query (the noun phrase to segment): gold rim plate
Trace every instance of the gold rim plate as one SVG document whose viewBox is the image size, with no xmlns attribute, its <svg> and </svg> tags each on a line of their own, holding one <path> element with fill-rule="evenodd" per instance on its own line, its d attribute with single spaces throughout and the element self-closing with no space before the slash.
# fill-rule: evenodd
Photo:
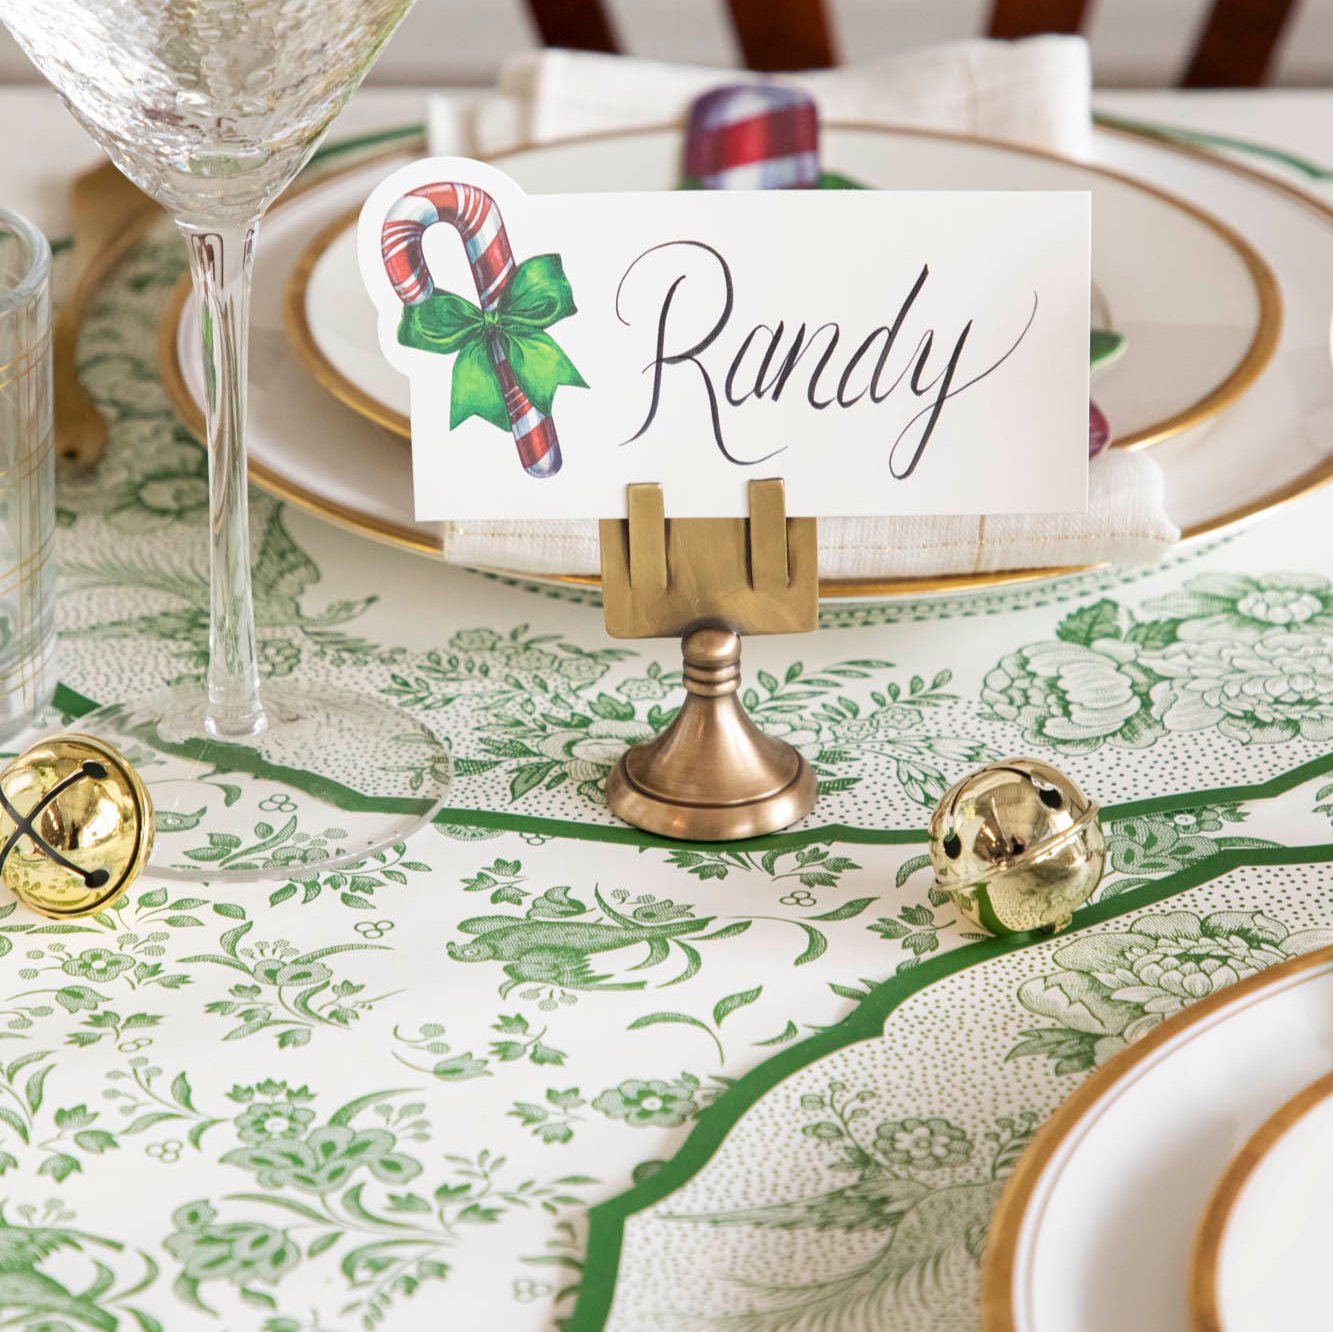
<svg viewBox="0 0 1333 1332">
<path fill-rule="evenodd" d="M 1048 1191 L 1043 1186 L 1048 1169 L 1072 1150 L 1083 1127 L 1136 1082 L 1158 1051 L 1186 1043 L 1227 1016 L 1257 1002 L 1271 992 L 1333 967 L 1333 947 L 1325 947 L 1276 965 L 1218 991 L 1161 1023 L 1092 1074 L 1062 1103 L 1032 1139 L 1013 1172 L 993 1216 L 981 1267 L 981 1325 L 984 1332 L 1019 1332 L 1014 1312 L 1019 1297 L 1016 1272 L 1020 1238 L 1031 1224 L 1039 1224 Z M 1196 1305 L 1196 1332 L 1210 1325 L 1198 1322 Z"/>
<path fill-rule="evenodd" d="M 1333 1096 L 1333 1073 L 1328 1073 L 1290 1099 L 1255 1132 L 1236 1155 L 1221 1178 L 1203 1214 L 1196 1238 L 1190 1278 L 1190 1306 L 1195 1332 L 1224 1332 L 1218 1289 L 1219 1265 L 1222 1242 L 1232 1214 L 1245 1186 L 1259 1166 L 1288 1132 L 1303 1118 Z"/>
<path fill-rule="evenodd" d="M 911 578 L 821 578 L 820 594 L 823 599 L 905 598 L 988 590 L 1088 572 L 1104 565 L 1057 566 Z M 421 529 L 376 518 L 322 496 L 252 458 L 249 473 L 256 485 L 282 500 L 355 533 L 416 553 L 443 558 L 442 541 Z M 1242 255 L 1251 254 L 1257 267 L 1252 267 L 1263 308 L 1271 310 L 1272 318 L 1262 322 L 1243 364 L 1247 378 L 1205 409 L 1204 416 L 1224 409 L 1260 374 L 1276 349 L 1280 334 L 1280 296 L 1275 278 L 1257 254 L 1230 229 L 1198 213 L 1231 239 Z M 183 275 L 166 308 L 158 330 L 159 373 L 167 394 L 186 427 L 201 439 L 205 430 L 202 411 L 185 383 L 178 358 L 177 329 L 190 290 L 189 275 Z M 1258 497 L 1182 530 L 1181 544 L 1218 534 L 1307 494 L 1333 479 L 1333 459 L 1325 459 L 1291 480 Z M 1333 207 L 1272 177 L 1190 145 L 1164 142 L 1153 134 L 1116 127 L 1099 127 L 1098 132 L 1150 143 L 1156 149 L 1200 161 L 1290 198 L 1333 225 Z M 399 141 L 379 155 L 359 158 L 355 163 L 288 191 L 275 209 L 345 170 L 360 169 L 369 163 L 419 151 L 425 140 Z M 597 589 L 601 582 L 597 574 L 534 575 L 523 571 L 495 570 L 521 579 Z M 294 271 L 284 304 L 290 332 L 296 274 L 304 268 L 307 282 L 314 259 L 308 251 Z M 311 241 L 311 250 L 323 236 L 325 247 L 347 223 L 342 216 Z M 948 134 L 914 130 L 922 136 L 996 144 L 1012 150 L 1015 145 Z M 588 139 L 622 137 L 642 130 L 630 130 L 554 141 L 550 146 Z M 1155 187 L 1101 168 L 1094 169 L 1156 194 Z M 1147 447 L 1154 439 L 1120 441 L 1116 447 Z M 1032 156 L 1067 160 L 1035 149 L 1021 149 Z M 492 157 L 496 161 L 529 149 L 525 146 Z M 1193 206 L 1163 195 L 1178 207 L 1198 214 Z M 294 347 L 303 360 L 301 338 L 294 335 Z M 346 385 L 353 395 L 368 401 L 355 385 Z M 299 309 L 304 322 L 304 283 Z M 330 382 L 320 379 L 325 388 L 335 392 Z M 1263 305 L 1267 291 L 1272 304 Z"/>
</svg>

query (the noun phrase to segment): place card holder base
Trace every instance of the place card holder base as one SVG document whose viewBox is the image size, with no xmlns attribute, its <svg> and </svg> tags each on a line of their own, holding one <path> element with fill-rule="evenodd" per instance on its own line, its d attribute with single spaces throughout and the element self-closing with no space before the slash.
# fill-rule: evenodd
<svg viewBox="0 0 1333 1332">
<path fill-rule="evenodd" d="M 627 486 L 627 519 L 601 520 L 600 537 L 605 625 L 612 637 L 629 638 L 681 635 L 686 698 L 677 716 L 658 737 L 628 749 L 609 776 L 606 792 L 609 808 L 628 823 L 662 836 L 699 841 L 726 841 L 759 836 L 787 826 L 807 814 L 816 802 L 816 778 L 808 762 L 791 746 L 758 730 L 740 702 L 740 634 L 809 632 L 816 627 L 818 612 L 817 522 L 814 518 L 787 519 L 782 479 L 749 482 L 749 518 L 665 519 L 662 487 L 654 482 Z"/>
</svg>

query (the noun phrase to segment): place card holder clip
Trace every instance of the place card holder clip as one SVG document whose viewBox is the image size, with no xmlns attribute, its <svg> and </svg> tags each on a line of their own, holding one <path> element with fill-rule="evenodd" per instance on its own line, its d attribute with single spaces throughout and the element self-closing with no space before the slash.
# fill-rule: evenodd
<svg viewBox="0 0 1333 1332">
<path fill-rule="evenodd" d="M 809 632 L 816 627 L 818 612 L 817 521 L 813 518 L 788 519 L 782 479 L 749 481 L 749 518 L 665 519 L 662 487 L 654 482 L 627 486 L 627 518 L 599 522 L 605 625 L 612 637 L 629 638 L 681 635 L 685 699 L 676 717 L 661 734 L 626 751 L 607 780 L 607 805 L 626 822 L 662 836 L 703 841 L 724 841 L 758 836 L 787 826 L 810 812 L 816 798 L 816 780 L 810 765 L 793 747 L 758 730 L 739 700 L 741 634 Z"/>
</svg>

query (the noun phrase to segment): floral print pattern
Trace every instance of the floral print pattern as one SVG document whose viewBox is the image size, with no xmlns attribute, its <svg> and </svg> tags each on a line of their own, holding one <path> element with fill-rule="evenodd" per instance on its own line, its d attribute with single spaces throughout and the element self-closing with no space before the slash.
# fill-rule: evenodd
<svg viewBox="0 0 1333 1332">
<path fill-rule="evenodd" d="M 0 902 L 0 1231 L 7 1315 L 24 1327 L 255 1327 L 267 1332 L 387 1332 L 483 1306 L 497 1327 L 567 1319 L 584 1280 L 587 1207 L 660 1170 L 745 1075 L 835 1025 L 898 968 L 924 966 L 973 943 L 893 838 L 918 829 L 941 792 L 971 766 L 1027 743 L 1133 775 L 1157 771 L 1153 745 L 1203 740 L 1219 749 L 1326 747 L 1330 582 L 1314 574 L 1200 572 L 1194 566 L 931 605 L 825 608 L 824 623 L 845 633 L 750 649 L 742 700 L 764 729 L 795 744 L 816 770 L 829 820 L 854 824 L 734 850 L 615 843 L 601 787 L 624 747 L 669 725 L 680 697 L 679 656 L 667 645 L 608 643 L 590 598 L 452 573 L 451 593 L 408 626 L 384 554 L 317 562 L 343 540 L 259 495 L 253 505 L 259 653 L 265 675 L 351 677 L 435 721 L 453 749 L 453 821 L 332 872 L 324 865 L 352 836 L 341 816 L 318 820 L 305 800 L 268 793 L 221 832 L 208 812 L 242 797 L 234 776 L 219 771 L 200 800 L 163 816 L 187 832 L 200 883 L 217 867 L 268 872 L 253 891 L 146 884 L 96 918 L 50 926 Z M 85 376 L 113 420 L 111 449 L 96 477 L 62 479 L 62 632 L 68 682 L 95 698 L 141 679 L 198 677 L 206 657 L 205 452 L 176 423 L 151 370 L 159 304 L 182 267 L 178 243 L 166 228 L 130 256 L 84 333 Z M 1272 849 L 1258 805 L 1216 795 L 1107 819 L 1108 897 L 1128 895 L 1116 928 L 1064 937 L 1008 991 L 1009 1052 L 1025 1073 L 1084 1069 L 1202 994 L 1318 943 L 1323 934 L 1276 911 L 1141 908 L 1166 878 Z M 710 1219 L 706 1225 L 854 1234 L 880 1266 L 858 1283 L 837 1259 L 819 1290 L 767 1292 L 770 1327 L 806 1299 L 810 1323 L 855 1325 L 862 1287 L 898 1314 L 918 1273 L 975 1264 L 1002 1179 L 1037 1121 L 1023 1104 L 985 1120 L 961 1097 L 873 1092 L 835 1077 L 789 1104 L 776 1150 L 828 1166 L 827 1186 L 768 1198 L 762 1217 Z M 983 630 L 956 656 L 909 626 L 927 620 Z M 1125 589 L 1142 577 L 1155 589 L 1131 607 Z M 401 768 L 423 778 L 434 758 L 406 756 Z"/>
<path fill-rule="evenodd" d="M 875 1129 L 874 1148 L 882 1159 L 893 1166 L 930 1170 L 948 1168 L 965 1162 L 971 1156 L 972 1144 L 966 1133 L 958 1126 L 941 1117 L 922 1118 L 908 1117 L 901 1120 L 883 1122 Z"/>
<path fill-rule="evenodd" d="M 1092 749 L 1104 742 L 1136 747 L 1153 741 L 1153 730 L 1143 722 L 1148 712 L 1149 678 L 1134 668 L 1135 649 L 1108 639 L 1093 646 L 1064 642 L 1035 645 L 1006 656 L 985 678 L 981 698 L 995 718 L 1021 726 L 1025 742 L 1073 750 Z"/>
<path fill-rule="evenodd" d="M 67 974 L 105 983 L 136 967 L 136 959 L 123 953 L 116 953 L 103 948 L 83 950 L 77 957 L 69 957 L 62 963 L 62 970 Z"/>
<path fill-rule="evenodd" d="M 217 1224 L 217 1211 L 206 1202 L 201 1201 L 179 1208 L 172 1217 L 178 1229 L 165 1240 L 164 1247 L 182 1265 L 174 1289 L 189 1303 L 206 1309 L 199 1297 L 199 1284 L 208 1281 L 228 1281 L 249 1292 L 252 1281 L 273 1285 L 300 1263 L 300 1250 L 287 1233 L 267 1225 L 250 1222 Z"/>
<path fill-rule="evenodd" d="M 1018 991 L 1019 1002 L 1030 1012 L 1060 1025 L 1029 1031 L 1008 1057 L 1050 1056 L 1060 1072 L 1074 1072 L 1104 1062 L 1187 1005 L 1283 960 L 1333 943 L 1333 928 L 1290 931 L 1283 923 L 1258 911 L 1218 912 L 1202 917 L 1190 911 L 1144 913 L 1127 930 L 1091 934 L 1058 947 L 1052 956 L 1059 970 L 1025 982 Z"/>
<path fill-rule="evenodd" d="M 1151 885 L 1155 877 L 1180 872 L 1222 853 L 1275 846 L 1272 840 L 1225 831 L 1231 826 L 1245 823 L 1249 811 L 1236 804 L 1217 804 L 1159 814 L 1149 813 L 1111 821 L 1104 827 L 1107 876 L 1098 894 L 1102 898 L 1118 895 Z"/>
<path fill-rule="evenodd" d="M 306 1087 L 289 1088 L 285 1081 L 263 1080 L 254 1088 L 236 1086 L 231 1093 L 232 1098 L 246 1106 L 234 1120 L 237 1136 L 243 1143 L 258 1144 L 280 1139 L 299 1138 L 314 1120 L 316 1114 L 307 1103 L 315 1099 Z"/>
<path fill-rule="evenodd" d="M 647 1126 L 654 1125 L 671 1128 L 684 1123 L 698 1112 L 699 1106 L 694 1097 L 695 1088 L 683 1082 L 645 1081 L 630 1079 L 596 1096 L 592 1102 L 593 1108 L 610 1118 L 623 1121 L 633 1126 Z"/>
<path fill-rule="evenodd" d="M 1297 737 L 1321 743 L 1333 740 L 1333 631 L 1315 637 L 1302 630 L 1273 629 L 1251 640 L 1184 639 L 1143 658 L 1148 668 L 1163 679 L 1152 691 L 1153 708 L 1168 731 L 1191 731 L 1211 727 L 1242 744 L 1281 743 Z"/>
<path fill-rule="evenodd" d="M 1128 608 L 1107 599 L 1069 614 L 1058 626 L 1056 641 L 1029 645 L 1005 656 L 986 676 L 980 696 L 990 718 L 1019 726 L 1027 743 L 1074 753 L 1094 751 L 1104 745 L 1142 749 L 1167 735 L 1209 729 L 1242 745 L 1279 744 L 1299 738 L 1319 745 L 1333 738 L 1333 589 L 1321 575 L 1280 574 L 1262 577 L 1202 573 L 1187 581 L 1181 592 L 1149 600 L 1144 607 L 1156 616 L 1138 620 Z"/>
<path fill-rule="evenodd" d="M 1319 574 L 1281 573 L 1253 576 L 1230 573 L 1201 573 L 1190 579 L 1182 590 L 1148 600 L 1146 609 L 1166 615 L 1180 622 L 1179 637 L 1190 641 L 1218 638 L 1238 639 L 1262 636 L 1274 627 L 1299 627 L 1322 632 L 1333 630 L 1333 582 Z"/>
</svg>

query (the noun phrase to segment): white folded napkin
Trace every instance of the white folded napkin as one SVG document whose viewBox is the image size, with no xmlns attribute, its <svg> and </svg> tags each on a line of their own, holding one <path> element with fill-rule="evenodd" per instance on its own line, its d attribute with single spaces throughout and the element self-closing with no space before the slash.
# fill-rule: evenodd
<svg viewBox="0 0 1333 1332">
<path fill-rule="evenodd" d="M 1111 451 L 1094 461 L 1096 495 L 1087 512 L 1073 514 L 824 518 L 819 521 L 819 569 L 825 578 L 909 578 L 1095 563 L 1133 563 L 1157 557 L 1179 534 L 1164 516 L 1161 471 L 1142 454 Z M 597 572 L 600 568 L 597 523 L 578 520 L 494 520 L 444 523 L 444 557 L 448 562 L 537 574 Z"/>
<path fill-rule="evenodd" d="M 1083 39 L 1050 36 L 1012 43 L 976 40 L 944 44 L 893 57 L 796 76 L 761 76 L 802 87 L 814 97 L 823 121 L 849 120 L 944 130 L 1018 142 L 1081 158 L 1090 148 L 1090 61 Z M 821 519 L 819 527 L 820 571 L 825 578 L 910 577 L 1158 559 L 1180 536 L 1164 507 L 1161 468 L 1148 454 L 1108 450 L 1091 463 L 1089 510 L 1069 514 Z M 430 99 L 429 136 L 431 153 L 481 155 L 576 134 L 682 120 L 693 98 L 714 86 L 762 77 L 746 73 L 552 49 L 518 56 L 504 66 L 496 89 L 462 100 L 456 94 Z M 532 573 L 594 573 L 600 568 L 596 525 L 590 521 L 498 521 L 444 523 L 444 555 L 450 562 Z"/>
<path fill-rule="evenodd" d="M 431 99 L 429 134 L 432 153 L 491 153 L 519 145 L 614 128 L 650 126 L 680 120 L 695 97 L 720 84 L 756 81 L 794 84 L 814 97 L 822 121 L 857 121 L 940 130 L 1008 140 L 1076 157 L 1087 156 L 1090 146 L 1090 58 L 1086 42 L 1079 37 L 1045 36 L 1017 42 L 974 40 L 946 43 L 871 61 L 794 76 L 765 75 L 566 50 L 534 51 L 510 59 L 501 70 L 496 88 L 468 101 L 453 96 Z"/>
</svg>

